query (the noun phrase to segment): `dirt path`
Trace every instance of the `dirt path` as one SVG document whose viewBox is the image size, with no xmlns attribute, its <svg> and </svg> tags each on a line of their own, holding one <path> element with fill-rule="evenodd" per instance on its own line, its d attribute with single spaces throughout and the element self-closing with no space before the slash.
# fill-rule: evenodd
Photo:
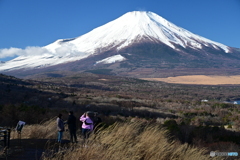
<svg viewBox="0 0 240 160">
<path fill-rule="evenodd" d="M 69 141 L 68 140 L 64 140 L 62 144 L 58 145 L 60 144 L 56 143 L 56 140 L 52 139 L 51 140 L 47 139 L 23 139 L 20 141 L 16 139 L 14 139 L 10 141 L 10 147 L 8 151 L 8 155 L 7 158 L 0 158 L 0 160 L 5 160 L 3 159 L 10 160 L 41 160 L 41 157 L 44 151 L 50 147 L 54 147 L 54 148 L 56 151 L 60 148 L 58 147 L 69 145 Z"/>
</svg>

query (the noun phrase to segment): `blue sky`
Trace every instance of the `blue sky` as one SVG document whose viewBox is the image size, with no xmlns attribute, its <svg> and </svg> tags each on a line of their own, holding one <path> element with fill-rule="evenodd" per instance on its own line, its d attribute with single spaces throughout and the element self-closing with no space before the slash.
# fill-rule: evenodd
<svg viewBox="0 0 240 160">
<path fill-rule="evenodd" d="M 12 47 L 24 49 L 29 46 L 38 46 L 42 47 L 51 43 L 58 39 L 71 38 L 77 37 L 90 31 L 95 28 L 100 26 L 121 16 L 127 12 L 136 10 L 151 11 L 161 16 L 171 22 L 194 33 L 217 42 L 219 42 L 232 47 L 240 48 L 240 0 L 156 0 L 67 0 L 0 0 L 0 51 L 6 50 Z M 0 55 L 0 60 L 9 60 L 10 58 L 5 56 L 12 55 L 7 53 L 6 55 Z"/>
</svg>

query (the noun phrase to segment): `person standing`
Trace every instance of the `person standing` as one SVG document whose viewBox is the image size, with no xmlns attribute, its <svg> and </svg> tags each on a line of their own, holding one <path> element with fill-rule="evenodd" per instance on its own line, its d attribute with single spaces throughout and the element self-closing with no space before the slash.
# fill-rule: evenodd
<svg viewBox="0 0 240 160">
<path fill-rule="evenodd" d="M 77 139 L 76 132 L 77 128 L 76 127 L 76 118 L 73 113 L 73 111 L 70 111 L 69 114 L 67 122 L 70 135 L 70 140 L 73 144 L 74 142 L 77 143 Z"/>
<path fill-rule="evenodd" d="M 93 114 L 89 113 L 91 112 L 87 112 L 85 113 L 80 117 L 80 121 L 83 122 L 82 125 L 82 134 L 84 139 L 88 138 L 89 135 L 92 130 L 93 132 L 93 126 L 94 128 L 93 122 L 94 124 L 93 119 Z"/>
<path fill-rule="evenodd" d="M 58 136 L 58 140 L 57 140 L 60 144 L 62 142 L 62 138 L 64 130 L 65 130 L 64 127 L 64 122 L 62 118 L 62 114 L 59 114 L 57 120 L 57 124 Z"/>
<path fill-rule="evenodd" d="M 94 130 L 95 132 L 97 128 L 99 128 L 102 121 L 102 119 L 98 116 L 98 112 L 94 112 Z"/>
</svg>

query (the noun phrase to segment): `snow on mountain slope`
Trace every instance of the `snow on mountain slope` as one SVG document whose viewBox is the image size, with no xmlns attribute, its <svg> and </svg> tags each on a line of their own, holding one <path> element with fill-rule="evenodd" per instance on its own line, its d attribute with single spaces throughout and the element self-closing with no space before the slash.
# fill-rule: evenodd
<svg viewBox="0 0 240 160">
<path fill-rule="evenodd" d="M 59 64 L 74 61 L 78 60 L 88 57 L 86 56 L 78 56 L 80 55 L 73 57 L 75 56 L 67 56 L 61 57 L 63 56 L 57 56 L 53 54 L 52 54 L 47 53 L 43 55 L 27 56 L 20 56 L 10 61 L 6 62 L 2 65 L 0 67 L 0 71 L 8 71 L 20 69 L 27 68 L 41 68 Z"/>
<path fill-rule="evenodd" d="M 7 70 L 12 70 L 24 68 L 39 68 L 82 59 L 94 54 L 98 54 L 102 52 L 116 47 L 118 51 L 119 50 L 127 46 L 128 46 L 134 42 L 141 41 L 142 38 L 146 38 L 152 41 L 159 41 L 165 44 L 174 49 L 176 49 L 174 44 L 180 45 L 185 48 L 190 47 L 194 49 L 201 49 L 203 46 L 212 47 L 218 50 L 223 49 L 226 53 L 230 51 L 229 47 L 219 43 L 210 40 L 192 33 L 184 29 L 177 26 L 156 14 L 151 12 L 139 11 L 133 11 L 125 14 L 117 19 L 112 21 L 89 32 L 79 37 L 70 39 L 62 39 L 58 40 L 53 43 L 46 46 L 42 48 L 45 54 L 31 56 L 30 54 L 26 55 L 20 56 L 0 66 L 0 71 Z"/>
<path fill-rule="evenodd" d="M 175 48 L 172 43 L 178 44 L 184 47 L 190 46 L 193 48 L 202 48 L 202 44 L 207 46 L 211 45 L 214 47 L 218 46 L 223 49 L 227 52 L 229 52 L 228 47 L 222 44 L 215 42 L 194 34 L 184 29 L 177 26 L 163 18 L 154 13 L 150 12 L 140 11 L 135 11 L 133 12 L 129 12 L 125 14 L 119 18 L 108 23 L 95 29 L 90 32 L 72 40 L 59 40 L 45 47 L 54 53 L 55 53 L 60 46 L 64 43 L 74 46 L 72 51 L 86 52 L 92 54 L 96 51 L 97 48 L 112 47 L 112 48 L 117 46 L 119 50 L 120 49 L 132 43 L 136 39 L 144 36 L 156 39 L 173 48 Z"/>
<path fill-rule="evenodd" d="M 123 61 L 127 58 L 122 57 L 124 56 L 119 55 L 116 55 L 109 57 L 102 60 L 96 62 L 96 64 L 103 63 L 104 64 L 108 64 L 118 62 Z"/>
<path fill-rule="evenodd" d="M 66 42 L 64 43 L 72 44 L 77 47 L 75 49 L 81 52 L 95 53 L 94 52 L 96 48 L 103 48 L 112 45 L 112 47 L 118 46 L 118 50 L 130 44 L 137 38 L 144 36 L 155 38 L 159 40 L 169 46 L 175 48 L 172 43 L 178 44 L 182 46 L 182 47 L 191 46 L 195 48 L 201 48 L 202 43 L 207 46 L 211 45 L 216 47 L 217 46 L 223 49 L 227 52 L 229 51 L 228 47 L 222 44 L 212 41 L 200 36 L 194 34 L 184 29 L 177 26 L 163 18 L 152 12 L 135 11 L 133 12 L 129 12 L 125 14 L 119 18 L 104 25 L 95 29 L 90 32 L 71 41 Z M 53 52 L 56 52 L 56 49 L 61 46 L 61 41 L 58 41 L 45 47 Z"/>
</svg>

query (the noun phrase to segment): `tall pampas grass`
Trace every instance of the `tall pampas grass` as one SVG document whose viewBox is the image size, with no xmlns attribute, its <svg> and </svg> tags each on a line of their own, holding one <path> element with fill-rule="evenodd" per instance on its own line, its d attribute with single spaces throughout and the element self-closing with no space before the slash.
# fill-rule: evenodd
<svg viewBox="0 0 240 160">
<path fill-rule="evenodd" d="M 43 160 L 70 160 L 68 159 L 81 160 L 83 159 L 88 160 L 153 160 L 205 160 L 210 158 L 206 150 L 190 146 L 187 144 L 180 144 L 178 141 L 172 140 L 171 141 L 167 131 L 159 126 L 154 125 L 146 122 L 125 122 L 123 123 L 116 123 L 106 129 L 102 129 L 91 135 L 91 136 L 84 145 L 80 144 L 78 145 L 74 145 L 68 149 L 54 154 L 54 156 L 43 156 Z M 217 159 L 217 157 L 214 157 L 210 159 Z"/>
</svg>

